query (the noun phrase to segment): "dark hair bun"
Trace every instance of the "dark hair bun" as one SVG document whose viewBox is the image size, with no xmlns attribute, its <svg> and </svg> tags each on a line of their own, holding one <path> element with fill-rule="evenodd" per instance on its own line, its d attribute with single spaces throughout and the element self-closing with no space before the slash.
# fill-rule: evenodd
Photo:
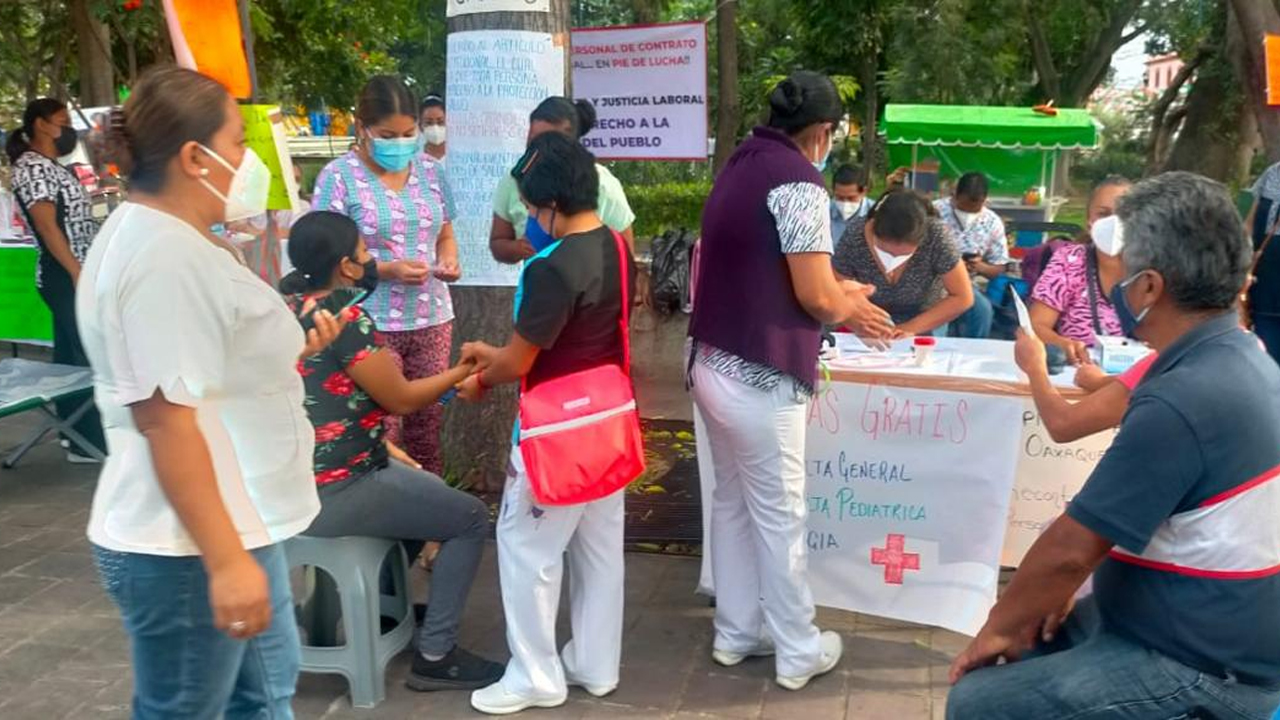
<svg viewBox="0 0 1280 720">
<path fill-rule="evenodd" d="M 790 117 L 800 111 L 804 103 L 804 90 L 795 82 L 791 78 L 787 78 L 778 84 L 769 96 L 770 109 L 779 117 Z"/>
<path fill-rule="evenodd" d="M 833 81 L 828 77 L 819 73 L 801 70 L 780 82 L 769 95 L 770 114 L 768 126 L 793 135 L 809 127 L 822 123 L 838 123 L 844 114 L 843 102 Z"/>
<path fill-rule="evenodd" d="M 578 117 L 578 137 L 586 136 L 596 125 L 597 121 L 597 115 L 595 107 L 589 100 L 584 99 L 580 99 L 574 102 Z"/>
</svg>

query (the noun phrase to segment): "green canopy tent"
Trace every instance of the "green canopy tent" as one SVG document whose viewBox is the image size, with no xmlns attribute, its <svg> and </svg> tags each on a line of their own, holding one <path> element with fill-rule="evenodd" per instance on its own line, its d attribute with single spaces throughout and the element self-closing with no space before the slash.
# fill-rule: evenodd
<svg viewBox="0 0 1280 720">
<path fill-rule="evenodd" d="M 966 172 L 981 171 L 989 177 L 993 196 L 1002 196 L 999 210 L 1019 203 L 1024 193 L 1031 188 L 1042 188 L 1042 219 L 1052 219 L 1056 189 L 1053 185 L 1054 170 L 1063 151 L 1095 148 L 1098 142 L 1098 126 L 1088 111 L 1080 109 L 1059 109 L 1056 116 L 1045 115 L 1024 107 L 998 107 L 890 104 L 886 108 L 881 130 L 888 144 L 890 160 L 894 167 L 922 168 L 936 162 L 940 176 L 955 179 Z"/>
</svg>

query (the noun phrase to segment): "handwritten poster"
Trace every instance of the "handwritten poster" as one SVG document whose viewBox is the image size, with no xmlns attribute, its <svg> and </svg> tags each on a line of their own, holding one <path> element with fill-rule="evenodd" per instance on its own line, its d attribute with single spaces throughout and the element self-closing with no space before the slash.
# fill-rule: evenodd
<svg viewBox="0 0 1280 720">
<path fill-rule="evenodd" d="M 633 27 L 576 29 L 572 34 L 573 85 L 575 97 L 589 99 L 596 108 L 599 123 L 582 141 L 598 158 L 616 160 L 705 160 L 707 156 L 708 118 L 707 91 L 707 36 L 704 22 Z"/>
<path fill-rule="evenodd" d="M 464 277 L 459 284 L 487 286 L 513 286 L 518 278 L 519 267 L 500 264 L 492 258 L 489 248 L 494 192 L 500 179 L 509 172 L 525 151 L 530 113 L 546 97 L 564 93 L 564 48 L 556 46 L 550 34 L 519 31 L 478 31 L 454 33 L 448 35 L 447 94 L 449 101 L 449 155 L 448 176 L 455 202 L 454 230 Z"/>
<path fill-rule="evenodd" d="M 815 600 L 820 605 L 943 627 L 975 635 L 995 600 L 1001 553 L 1016 462 L 1015 444 L 990 440 L 1007 436 L 1020 420 L 1023 404 L 1016 398 L 835 382 L 810 404 L 806 448 L 809 578 Z M 711 466 L 698 446 L 705 498 Z M 704 576 L 703 590 L 713 587 L 714 577 Z"/>
<path fill-rule="evenodd" d="M 283 124 L 283 117 L 278 107 L 266 105 L 241 105 L 240 110 L 245 123 L 245 144 L 258 155 L 271 173 L 271 180 L 267 208 L 271 210 L 302 210 L 293 206 L 298 191 L 292 169 L 292 161 Z"/>
<path fill-rule="evenodd" d="M 1100 433 L 1073 443 L 1061 444 L 1054 442 L 1042 422 L 1031 399 L 1026 399 L 1022 414 L 1017 471 L 1009 510 L 1008 530 L 1002 555 L 1002 564 L 1015 567 L 1020 564 L 1027 551 L 1048 525 L 1064 512 L 1068 503 L 1078 493 L 1114 439 L 1115 430 Z"/>
<path fill-rule="evenodd" d="M 447 17 L 452 17 L 480 13 L 506 11 L 544 12 L 550 11 L 549 0 L 447 0 Z"/>
</svg>

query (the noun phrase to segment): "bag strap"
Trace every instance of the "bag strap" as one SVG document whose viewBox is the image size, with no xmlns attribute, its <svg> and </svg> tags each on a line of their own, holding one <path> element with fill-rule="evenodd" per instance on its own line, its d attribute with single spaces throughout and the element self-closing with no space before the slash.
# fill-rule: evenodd
<svg viewBox="0 0 1280 720">
<path fill-rule="evenodd" d="M 1267 235 L 1256 251 L 1248 273 L 1248 277 L 1254 277 L 1261 262 L 1264 254 L 1280 228 L 1280 211 L 1275 218 Z"/>
<path fill-rule="evenodd" d="M 1100 337 L 1104 335 L 1101 324 L 1098 309 L 1098 294 L 1101 284 L 1100 274 L 1098 268 L 1096 254 L 1099 250 L 1094 246 L 1090 245 L 1086 250 L 1087 254 L 1086 263 L 1087 271 L 1086 283 L 1095 337 Z"/>
<path fill-rule="evenodd" d="M 629 281 L 628 252 L 625 241 L 621 234 L 614 230 L 612 234 L 614 238 L 619 261 L 620 289 L 621 303 L 620 326 L 624 354 L 623 369 L 626 374 L 630 376 L 631 352 L 629 333 L 630 299 L 628 292 Z"/>
</svg>

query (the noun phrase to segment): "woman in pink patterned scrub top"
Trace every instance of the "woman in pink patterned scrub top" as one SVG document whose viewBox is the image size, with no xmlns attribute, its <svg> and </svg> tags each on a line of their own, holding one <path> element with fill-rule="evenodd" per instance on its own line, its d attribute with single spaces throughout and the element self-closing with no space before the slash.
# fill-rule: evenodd
<svg viewBox="0 0 1280 720">
<path fill-rule="evenodd" d="M 425 156 L 417 121 L 418 105 L 405 84 L 394 76 L 373 77 L 362 91 L 356 108 L 357 148 L 331 162 L 318 176 L 312 208 L 340 212 L 354 220 L 368 249 L 377 260 L 381 283 L 362 305 L 403 362 L 405 378 L 414 379 L 439 374 L 448 368 L 454 314 L 448 284 L 461 276 L 451 222 L 451 201 L 443 168 Z M 442 408 L 434 406 L 404 418 L 402 445 L 425 468 L 438 474 L 442 471 L 439 444 Z"/>
</svg>

